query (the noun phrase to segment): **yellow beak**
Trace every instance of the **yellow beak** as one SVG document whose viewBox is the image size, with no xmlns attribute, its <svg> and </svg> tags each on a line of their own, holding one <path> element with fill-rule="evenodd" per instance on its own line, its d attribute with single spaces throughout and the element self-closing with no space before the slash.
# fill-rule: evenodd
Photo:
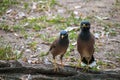
<svg viewBox="0 0 120 80">
<path fill-rule="evenodd" d="M 84 23 L 82 27 L 86 27 L 86 25 Z"/>
<path fill-rule="evenodd" d="M 62 35 L 61 37 L 63 40 L 64 36 L 64 35 Z"/>
</svg>

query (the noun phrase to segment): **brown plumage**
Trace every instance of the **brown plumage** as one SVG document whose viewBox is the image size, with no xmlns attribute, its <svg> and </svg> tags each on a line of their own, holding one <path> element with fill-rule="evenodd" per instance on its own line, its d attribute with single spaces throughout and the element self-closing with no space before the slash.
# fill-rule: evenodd
<svg viewBox="0 0 120 80">
<path fill-rule="evenodd" d="M 55 68 L 54 69 L 55 71 L 58 70 L 58 66 L 57 68 L 55 57 L 58 55 L 60 55 L 60 57 L 62 68 L 63 66 L 62 59 L 64 55 L 65 54 L 67 49 L 69 45 L 68 33 L 67 32 L 63 30 L 63 31 L 60 32 L 60 37 L 55 40 L 51 45 L 49 50 L 48 53 L 50 52 L 52 54 L 54 62 L 54 66 Z"/>
<path fill-rule="evenodd" d="M 77 49 L 80 54 L 81 58 L 81 61 L 86 64 L 88 65 L 94 61 L 94 55 L 93 57 L 94 52 L 95 48 L 94 50 L 95 39 L 93 35 L 90 31 L 90 23 L 87 21 L 82 21 L 81 24 L 81 31 L 78 37 L 77 42 Z"/>
</svg>

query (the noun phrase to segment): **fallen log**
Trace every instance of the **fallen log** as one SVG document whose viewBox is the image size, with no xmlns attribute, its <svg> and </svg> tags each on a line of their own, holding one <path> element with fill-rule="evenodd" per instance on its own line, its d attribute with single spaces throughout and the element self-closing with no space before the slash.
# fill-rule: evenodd
<svg viewBox="0 0 120 80">
<path fill-rule="evenodd" d="M 6 61 L 3 63 L 3 61 L 0 61 L 0 65 L 3 64 L 7 64 L 7 66 L 1 66 L 0 69 L 0 80 L 4 79 L 7 80 L 11 79 L 14 80 L 26 80 L 23 78 L 27 78 L 27 80 L 51 80 L 55 79 L 60 80 L 69 80 L 67 79 L 72 80 L 120 80 L 120 70 L 116 70 L 102 71 L 96 71 L 90 70 L 84 71 L 84 69 L 83 68 L 79 68 L 75 69 L 77 68 L 70 66 L 65 66 L 64 69 L 61 68 L 60 67 L 58 72 L 54 72 L 53 67 L 53 65 L 51 64 L 29 64 L 24 62 L 14 61 Z"/>
</svg>

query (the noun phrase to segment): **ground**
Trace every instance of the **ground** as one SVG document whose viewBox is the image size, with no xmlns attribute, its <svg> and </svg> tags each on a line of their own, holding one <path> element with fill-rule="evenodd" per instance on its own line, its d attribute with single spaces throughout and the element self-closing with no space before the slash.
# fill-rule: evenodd
<svg viewBox="0 0 120 80">
<path fill-rule="evenodd" d="M 33 64 L 43 63 L 45 62 L 46 64 L 46 56 L 42 56 L 49 50 L 49 47 L 52 41 L 57 37 L 58 37 L 59 33 L 62 29 L 66 29 L 69 30 L 70 45 L 66 55 L 64 57 L 64 64 L 74 66 L 79 63 L 78 62 L 79 58 L 79 54 L 76 50 L 76 39 L 79 32 L 80 21 L 85 20 L 89 20 L 91 24 L 91 32 L 95 35 L 96 39 L 95 52 L 94 56 L 95 56 L 97 63 L 100 67 L 100 69 L 111 69 L 120 68 L 120 14 L 120 1 L 116 0 L 108 0 L 110 1 L 102 0 L 51 0 L 46 1 L 42 0 L 30 0 L 29 2 L 26 0 L 20 0 L 22 1 L 18 1 L 18 3 L 10 6 L 9 7 L 0 17 L 0 30 L 1 44 L 4 45 L 9 42 L 11 47 L 12 46 L 14 54 L 18 56 L 21 52 L 23 56 L 18 59 Z M 51 56 L 52 55 L 48 55 L 47 58 L 50 58 L 49 60 L 51 60 Z M 59 58 L 57 62 L 59 63 Z"/>
</svg>

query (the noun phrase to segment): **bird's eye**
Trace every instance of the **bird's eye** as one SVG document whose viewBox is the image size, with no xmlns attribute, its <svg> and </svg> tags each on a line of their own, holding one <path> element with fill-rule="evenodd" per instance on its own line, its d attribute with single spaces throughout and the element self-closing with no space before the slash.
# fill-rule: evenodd
<svg viewBox="0 0 120 80">
<path fill-rule="evenodd" d="M 69 35 L 67 34 L 66 32 L 65 36 Z"/>
<path fill-rule="evenodd" d="M 84 26 L 86 26 L 86 24 L 81 25 Z"/>
<path fill-rule="evenodd" d="M 87 27 L 90 27 L 90 25 L 87 25 Z"/>
</svg>

